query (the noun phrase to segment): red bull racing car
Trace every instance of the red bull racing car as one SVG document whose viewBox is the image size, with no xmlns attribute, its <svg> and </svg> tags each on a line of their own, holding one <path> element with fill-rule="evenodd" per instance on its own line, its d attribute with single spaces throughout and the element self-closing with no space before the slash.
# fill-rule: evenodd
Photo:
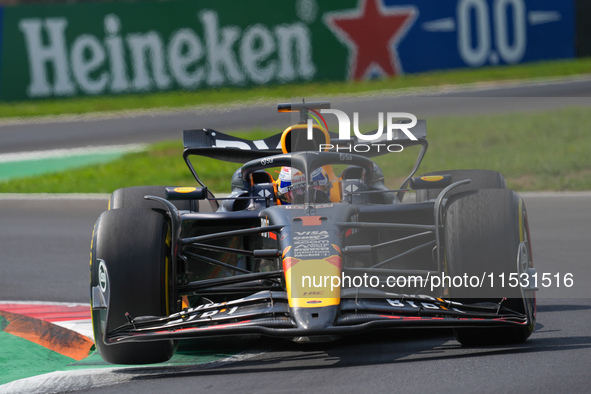
<svg viewBox="0 0 591 394">
<path fill-rule="evenodd" d="M 453 329 L 457 340 L 464 346 L 525 341 L 534 330 L 536 313 L 533 262 L 526 209 L 520 196 L 507 188 L 503 175 L 490 170 L 459 170 L 441 171 L 415 176 L 427 149 L 426 122 L 418 120 L 408 130 L 391 128 L 389 133 L 374 132 L 376 139 L 345 138 L 310 120 L 329 106 L 328 102 L 279 104 L 280 112 L 293 112 L 300 118 L 282 133 L 253 142 L 209 129 L 185 130 L 183 157 L 200 187 L 142 186 L 115 190 L 109 201 L 109 208 L 96 221 L 91 246 L 91 300 L 93 328 L 97 350 L 106 361 L 120 364 L 157 363 L 171 358 L 179 340 L 206 337 L 257 335 L 283 338 L 299 342 L 328 341 L 377 329 L 432 327 Z M 199 156 L 240 163 L 231 180 L 231 194 L 216 198 L 197 175 Z M 414 166 L 398 187 L 391 187 L 385 169 L 399 168 L 401 150 L 419 151 Z"/>
</svg>

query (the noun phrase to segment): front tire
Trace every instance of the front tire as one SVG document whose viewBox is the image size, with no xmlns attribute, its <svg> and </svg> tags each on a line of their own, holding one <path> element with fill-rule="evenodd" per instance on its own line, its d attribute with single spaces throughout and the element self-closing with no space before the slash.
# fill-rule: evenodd
<svg viewBox="0 0 591 394">
<path fill-rule="evenodd" d="M 174 305 L 170 261 L 169 225 L 164 215 L 150 209 L 129 208 L 105 211 L 99 218 L 95 226 L 91 250 L 91 298 L 99 291 L 107 304 L 107 309 L 98 307 L 101 300 L 92 299 L 92 321 L 96 347 L 105 361 L 116 364 L 141 364 L 162 362 L 171 358 L 174 352 L 175 344 L 172 340 L 114 344 L 107 345 L 103 340 L 104 334 L 128 322 L 124 314 L 129 313 L 132 317 L 143 316 L 166 316 L 170 314 Z"/>
<path fill-rule="evenodd" d="M 510 273 L 521 273 L 528 267 L 521 267 L 517 260 L 520 245 L 524 242 L 528 249 L 528 262 L 531 267 L 531 253 L 526 211 L 523 201 L 519 195 L 513 191 L 504 189 L 483 189 L 453 196 L 447 204 L 445 224 L 445 248 L 447 269 L 451 277 L 468 275 L 488 278 L 490 274 L 496 281 L 493 287 L 487 279 L 482 287 L 450 288 L 450 298 L 465 303 L 498 303 L 505 298 L 501 305 L 528 317 L 527 324 L 523 326 L 490 328 L 460 328 L 454 329 L 455 338 L 464 346 L 475 346 L 524 342 L 531 334 L 535 326 L 535 295 L 520 288 L 507 286 Z M 499 275 L 505 275 L 504 287 L 499 283 Z"/>
</svg>

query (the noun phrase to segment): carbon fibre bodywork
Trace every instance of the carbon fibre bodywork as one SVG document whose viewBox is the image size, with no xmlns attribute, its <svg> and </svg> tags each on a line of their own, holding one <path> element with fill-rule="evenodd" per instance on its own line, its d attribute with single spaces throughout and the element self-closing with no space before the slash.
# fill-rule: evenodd
<svg viewBox="0 0 591 394">
<path fill-rule="evenodd" d="M 382 169 L 370 158 L 380 155 L 379 147 L 373 147 L 363 154 L 322 151 L 286 152 L 281 134 L 258 141 L 247 141 L 208 129 L 184 131 L 185 159 L 200 187 L 167 188 L 164 196 L 146 195 L 145 199 L 158 203 L 169 225 L 169 266 L 162 282 L 172 310 L 165 316 L 137 316 L 129 309 L 125 324 L 112 324 L 111 303 L 121 301 L 112 299 L 108 269 L 104 268 L 105 286 L 100 281 L 91 283 L 92 306 L 102 325 L 100 341 L 107 347 L 124 343 L 170 340 L 212 336 L 256 334 L 302 341 L 328 340 L 373 329 L 426 327 L 469 328 L 513 327 L 532 331 L 535 318 L 535 288 L 521 288 L 506 293 L 497 288 L 466 296 L 451 290 L 452 282 L 444 283 L 454 259 L 446 249 L 447 206 L 458 199 L 479 192 L 465 188 L 471 179 L 455 179 L 451 176 L 413 177 L 427 149 L 425 123 L 416 125 L 417 141 L 396 135 L 393 141 L 403 147 L 420 146 L 421 150 L 411 173 L 397 190 L 384 186 Z M 309 182 L 302 186 L 301 200 L 289 206 L 278 201 L 270 169 L 285 166 L 301 170 L 306 180 L 313 169 L 341 166 L 346 169 L 331 184 L 338 189 L 339 199 L 322 193 Z M 232 193 L 227 197 L 217 198 L 203 185 L 189 158 L 194 154 L 243 163 L 232 179 Z M 516 194 L 510 194 L 520 203 L 508 221 L 520 226 L 513 262 L 508 263 L 519 274 L 534 274 L 528 235 L 521 201 Z M 438 189 L 437 198 L 409 202 L 404 194 L 419 189 Z M 178 208 L 174 201 L 208 201 L 212 209 L 206 212 Z M 355 140 L 340 141 L 335 134 L 326 133 L 334 146 L 351 147 Z M 482 281 L 497 274 L 484 268 Z"/>
</svg>

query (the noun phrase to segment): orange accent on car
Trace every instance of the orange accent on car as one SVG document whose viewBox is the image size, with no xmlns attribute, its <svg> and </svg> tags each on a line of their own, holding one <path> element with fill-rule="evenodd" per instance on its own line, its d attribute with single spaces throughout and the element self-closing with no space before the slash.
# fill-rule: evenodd
<svg viewBox="0 0 591 394">
<path fill-rule="evenodd" d="M 314 226 L 321 225 L 321 216 L 303 216 L 298 218 L 301 219 L 303 226 Z"/>
</svg>

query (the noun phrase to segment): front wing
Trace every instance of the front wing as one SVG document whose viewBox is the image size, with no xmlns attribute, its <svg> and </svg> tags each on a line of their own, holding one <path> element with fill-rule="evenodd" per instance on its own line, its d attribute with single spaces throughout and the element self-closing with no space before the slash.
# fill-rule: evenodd
<svg viewBox="0 0 591 394">
<path fill-rule="evenodd" d="M 186 309 L 166 317 L 128 317 L 129 322 L 106 334 L 104 339 L 105 344 L 112 344 L 137 341 L 151 341 L 169 339 L 184 339 L 214 336 L 257 334 L 266 336 L 287 338 L 341 336 L 364 332 L 372 329 L 433 327 L 438 328 L 511 326 L 526 326 L 531 323 L 526 316 L 503 307 L 503 299 L 497 304 L 466 304 L 425 296 L 414 296 L 390 294 L 388 298 L 347 298 L 341 300 L 340 315 L 333 325 L 319 329 L 309 329 L 305 327 L 298 327 L 292 318 L 286 292 L 263 291 L 251 296 L 223 303 L 214 303 Z"/>
</svg>

